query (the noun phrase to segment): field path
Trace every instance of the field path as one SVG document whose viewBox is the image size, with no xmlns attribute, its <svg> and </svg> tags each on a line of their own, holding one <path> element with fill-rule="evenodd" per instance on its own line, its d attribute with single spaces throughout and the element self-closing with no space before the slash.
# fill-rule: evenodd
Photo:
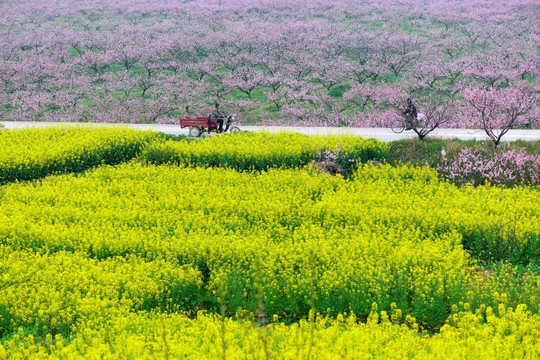
<svg viewBox="0 0 540 360">
<path fill-rule="evenodd" d="M 291 131 L 310 135 L 323 134 L 352 134 L 368 138 L 376 138 L 380 140 L 389 141 L 407 138 L 417 136 L 413 131 L 406 131 L 400 134 L 395 134 L 390 128 L 360 128 L 326 127 L 287 127 L 275 126 L 271 127 L 257 126 L 240 126 L 241 130 L 256 131 L 267 131 L 272 132 Z M 438 129 L 428 135 L 431 137 L 448 138 L 456 138 L 464 140 L 476 139 L 480 140 L 488 138 L 483 131 L 471 129 Z M 92 125 L 105 126 L 114 126 L 123 125 L 138 129 L 150 129 L 162 132 L 166 134 L 183 135 L 188 135 L 188 128 L 181 129 L 179 125 L 163 124 L 122 124 L 96 123 Z M 503 137 L 503 141 L 526 140 L 540 140 L 540 130 L 511 130 Z M 37 126 L 58 126 L 66 123 L 34 122 L 6 122 L 0 122 L 6 129 L 14 129 Z M 88 123 L 68 123 L 78 125 Z"/>
</svg>

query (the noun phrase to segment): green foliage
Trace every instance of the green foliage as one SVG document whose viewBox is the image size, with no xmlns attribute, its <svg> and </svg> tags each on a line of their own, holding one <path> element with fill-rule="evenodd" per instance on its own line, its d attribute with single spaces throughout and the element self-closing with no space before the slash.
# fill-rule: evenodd
<svg viewBox="0 0 540 360">
<path fill-rule="evenodd" d="M 164 140 L 179 141 L 186 141 L 190 139 L 190 137 L 185 135 L 179 134 L 181 135 L 168 134 L 162 133 L 158 133 L 157 137 Z"/>
</svg>

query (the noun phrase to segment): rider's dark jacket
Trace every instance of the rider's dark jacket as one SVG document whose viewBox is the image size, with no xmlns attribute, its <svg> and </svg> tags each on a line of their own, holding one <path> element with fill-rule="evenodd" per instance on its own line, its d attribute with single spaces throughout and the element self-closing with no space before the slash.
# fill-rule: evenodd
<svg viewBox="0 0 540 360">
<path fill-rule="evenodd" d="M 215 108 L 210 115 L 210 119 L 215 121 L 221 119 L 223 119 L 225 117 L 223 113 L 216 108 Z"/>
<path fill-rule="evenodd" d="M 412 101 L 411 101 L 406 109 L 403 114 L 415 119 L 417 118 L 417 110 L 415 106 Z"/>
</svg>

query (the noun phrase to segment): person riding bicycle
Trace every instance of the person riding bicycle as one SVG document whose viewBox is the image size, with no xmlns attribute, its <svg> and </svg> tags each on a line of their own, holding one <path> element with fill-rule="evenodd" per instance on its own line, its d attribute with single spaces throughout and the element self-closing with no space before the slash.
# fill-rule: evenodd
<svg viewBox="0 0 540 360">
<path fill-rule="evenodd" d="M 216 132 L 223 132 L 223 126 L 224 120 L 226 116 L 223 112 L 220 111 L 220 105 L 218 102 L 215 106 L 215 108 L 210 115 L 210 120 L 215 121 L 218 125 L 218 129 L 217 127 Z"/>
<path fill-rule="evenodd" d="M 405 122 L 406 126 L 405 130 L 411 130 L 413 125 L 416 126 L 417 118 L 418 117 L 417 110 L 415 106 L 410 98 L 409 97 L 406 101 L 407 105 L 407 109 L 401 114 L 406 117 L 405 118 Z"/>
</svg>

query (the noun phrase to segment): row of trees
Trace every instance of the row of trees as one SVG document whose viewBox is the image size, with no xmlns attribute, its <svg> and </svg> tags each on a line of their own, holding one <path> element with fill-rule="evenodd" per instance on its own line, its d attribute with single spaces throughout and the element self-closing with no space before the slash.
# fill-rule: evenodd
<svg viewBox="0 0 540 360">
<path fill-rule="evenodd" d="M 350 126 L 385 126 L 399 117 L 407 97 L 413 98 L 431 125 L 453 127 L 478 126 L 479 122 L 490 121 L 495 127 L 538 126 L 538 78 L 540 74 L 538 3 L 531 0 L 496 1 L 492 0 L 467 4 L 457 1 L 388 0 L 351 3 L 345 0 L 280 0 L 248 1 L 218 0 L 171 3 L 161 0 L 136 1 L 122 0 L 112 3 L 104 1 L 47 0 L 39 2 L 22 0 L 0 4 L 0 22 L 0 114 L 3 118 L 21 120 L 151 122 L 174 122 L 187 104 L 195 112 L 208 112 L 212 103 L 220 101 L 230 110 L 255 123 Z"/>
</svg>

